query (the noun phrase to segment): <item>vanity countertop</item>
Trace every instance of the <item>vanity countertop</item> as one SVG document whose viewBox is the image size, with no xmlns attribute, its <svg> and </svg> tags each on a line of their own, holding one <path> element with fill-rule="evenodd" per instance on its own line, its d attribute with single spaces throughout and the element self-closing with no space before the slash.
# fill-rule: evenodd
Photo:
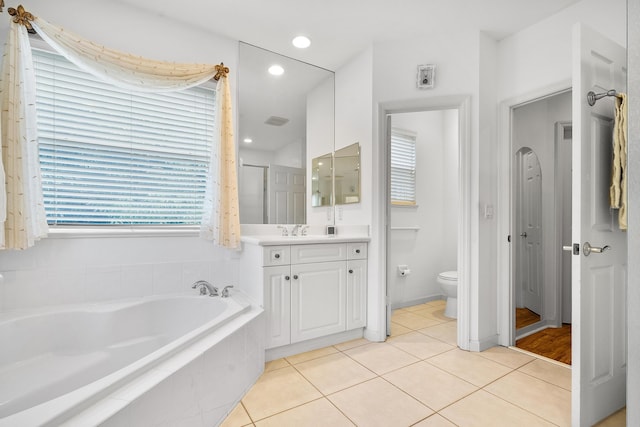
<svg viewBox="0 0 640 427">
<path fill-rule="evenodd" d="M 241 237 L 242 242 L 256 245 L 265 246 L 284 245 L 307 244 L 332 243 L 365 242 L 370 242 L 370 237 L 366 235 L 348 234 L 343 235 L 337 235 L 333 236 L 323 235 L 291 236 L 267 235 L 246 235 Z"/>
</svg>

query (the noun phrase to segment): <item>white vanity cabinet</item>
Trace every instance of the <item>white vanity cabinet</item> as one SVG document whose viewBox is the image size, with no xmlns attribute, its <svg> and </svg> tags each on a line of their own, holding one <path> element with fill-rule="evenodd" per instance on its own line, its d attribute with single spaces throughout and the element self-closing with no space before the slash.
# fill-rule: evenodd
<svg viewBox="0 0 640 427">
<path fill-rule="evenodd" d="M 261 261 L 260 270 L 263 306 L 267 317 L 267 348 L 274 348 L 310 340 L 364 327 L 366 322 L 367 262 L 367 242 L 350 242 L 334 243 L 326 243 L 261 246 L 246 245 L 242 259 L 246 258 L 245 262 L 241 261 L 241 284 L 244 276 L 248 278 L 259 276 L 250 272 L 253 267 L 250 260 Z"/>
</svg>

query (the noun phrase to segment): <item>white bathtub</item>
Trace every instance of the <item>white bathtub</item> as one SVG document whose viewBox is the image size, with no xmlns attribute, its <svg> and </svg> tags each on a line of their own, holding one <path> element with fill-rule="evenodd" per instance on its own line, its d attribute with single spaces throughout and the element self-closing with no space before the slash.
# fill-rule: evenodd
<svg viewBox="0 0 640 427">
<path fill-rule="evenodd" d="M 35 312 L 0 319 L 0 426 L 125 424 L 132 425 L 153 425 L 152 419 L 210 426 L 218 424 L 260 374 L 264 365 L 264 345 L 261 309 L 255 308 L 239 293 L 230 298 L 199 296 L 154 297 Z M 183 398 L 192 394 L 193 404 Z M 231 387 L 235 396 L 226 395 Z M 182 382 L 185 389 L 177 387 Z"/>
</svg>

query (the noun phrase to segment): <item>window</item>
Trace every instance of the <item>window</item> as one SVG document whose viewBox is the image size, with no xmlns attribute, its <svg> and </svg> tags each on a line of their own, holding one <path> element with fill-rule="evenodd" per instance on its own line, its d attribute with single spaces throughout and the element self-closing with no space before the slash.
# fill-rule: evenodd
<svg viewBox="0 0 640 427">
<path fill-rule="evenodd" d="M 416 134 L 410 131 L 393 128 L 391 132 L 391 203 L 394 205 L 416 205 L 416 179 L 415 175 L 416 155 Z"/>
<path fill-rule="evenodd" d="M 33 55 L 36 78 L 39 147 L 46 215 L 49 225 L 182 225 L 199 223 L 202 215 L 211 144 L 214 130 L 215 89 L 198 87 L 183 91 L 166 93 L 136 93 L 114 87 L 79 69 L 57 53 L 33 49 Z"/>
</svg>

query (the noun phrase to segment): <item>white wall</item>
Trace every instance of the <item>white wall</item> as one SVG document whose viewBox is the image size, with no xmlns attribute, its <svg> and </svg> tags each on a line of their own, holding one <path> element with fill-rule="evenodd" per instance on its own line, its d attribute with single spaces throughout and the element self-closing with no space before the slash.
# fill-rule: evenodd
<svg viewBox="0 0 640 427">
<path fill-rule="evenodd" d="M 311 207 L 312 184 L 312 159 L 333 152 L 334 148 L 335 122 L 334 118 L 327 115 L 326 111 L 335 111 L 334 106 L 336 101 L 334 91 L 337 92 L 334 79 L 327 79 L 307 95 L 307 118 L 306 169 L 306 202 L 307 224 L 314 225 L 320 225 L 333 224 L 333 207 Z"/>
<path fill-rule="evenodd" d="M 430 299 L 440 298 L 442 293 L 436 279 L 440 272 L 457 269 L 457 249 L 458 159 L 457 110 L 452 110 L 396 114 L 392 116 L 392 127 L 416 132 L 416 206 L 391 206 L 390 221 L 392 229 L 389 240 L 388 267 L 387 275 L 392 307 L 398 307 L 418 304 Z M 411 270 L 411 274 L 403 277 L 399 275 L 397 265 L 406 264 Z M 393 230 L 394 227 L 415 227 L 419 227 L 419 231 L 407 230 Z"/>
<path fill-rule="evenodd" d="M 628 315 L 627 334 L 628 338 L 627 413 L 627 426 L 640 425 L 640 365 L 640 336 L 637 332 L 640 328 L 640 310 L 636 309 L 640 304 L 640 265 L 637 261 L 640 257 L 640 242 L 638 231 L 640 224 L 640 28 L 637 24 L 640 20 L 640 0 L 628 0 L 628 61 L 629 72 L 628 76 L 629 112 L 628 171 L 629 171 L 628 240 L 628 290 L 627 311 Z"/>
<path fill-rule="evenodd" d="M 200 239 L 195 231 L 191 236 L 132 237 L 51 238 L 38 242 L 35 247 L 22 251 L 0 251 L 0 273 L 5 276 L 0 286 L 0 310 L 109 299 L 146 294 L 184 291 L 190 283 L 197 279 L 207 279 L 217 284 L 237 282 L 237 253 L 220 249 Z M 238 46 L 237 42 L 186 26 L 177 24 L 168 18 L 142 13 L 133 7 L 122 8 L 118 3 L 72 0 L 66 1 L 63 6 L 44 0 L 33 0 L 27 7 L 29 11 L 40 17 L 109 47 L 155 59 L 182 62 L 224 63 L 231 68 L 230 81 L 235 105 Z M 0 20 L 0 41 L 4 44 L 9 18 Z"/>
</svg>

